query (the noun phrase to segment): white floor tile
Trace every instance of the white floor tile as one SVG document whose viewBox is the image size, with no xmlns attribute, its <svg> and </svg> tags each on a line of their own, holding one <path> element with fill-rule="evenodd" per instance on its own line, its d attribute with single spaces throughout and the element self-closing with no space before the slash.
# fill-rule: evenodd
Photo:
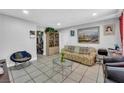
<svg viewBox="0 0 124 93">
<path fill-rule="evenodd" d="M 43 74 L 39 76 L 35 78 L 34 77 L 34 81 L 37 83 L 42 83 L 49 79 L 46 75 Z"/>
<path fill-rule="evenodd" d="M 82 77 L 83 76 L 75 72 L 73 72 L 67 77 L 78 82 L 81 80 Z"/>
<path fill-rule="evenodd" d="M 19 69 L 21 70 L 13 70 L 11 71 L 14 79 L 18 78 L 27 74 L 23 69 Z"/>
<path fill-rule="evenodd" d="M 75 81 L 68 78 L 66 79 L 65 79 L 63 83 L 79 83 Z"/>
<path fill-rule="evenodd" d="M 44 83 L 55 83 L 57 82 L 51 79 L 48 80 Z"/>
<path fill-rule="evenodd" d="M 83 77 L 83 78 L 80 83 L 96 83 L 96 81 L 91 79 L 87 77 Z"/>
<path fill-rule="evenodd" d="M 21 77 L 20 78 L 14 79 L 15 83 L 24 83 L 32 79 L 27 75 Z"/>
<path fill-rule="evenodd" d="M 59 83 L 60 83 L 67 77 L 63 75 L 62 75 L 58 73 L 58 74 L 51 78 L 54 80 Z"/>
<path fill-rule="evenodd" d="M 38 70 L 33 71 L 35 72 L 29 73 L 29 75 L 33 78 L 34 78 L 42 74 L 42 72 Z"/>
</svg>

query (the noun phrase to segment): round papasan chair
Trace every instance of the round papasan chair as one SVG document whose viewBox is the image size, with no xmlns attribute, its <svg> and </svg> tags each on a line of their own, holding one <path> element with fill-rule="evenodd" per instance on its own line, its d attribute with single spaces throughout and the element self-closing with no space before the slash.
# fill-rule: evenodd
<svg viewBox="0 0 124 93">
<path fill-rule="evenodd" d="M 10 57 L 10 58 L 14 63 L 15 61 L 15 65 L 16 67 L 18 63 L 22 63 L 27 62 L 30 60 L 31 60 L 32 57 L 31 54 L 26 51 L 20 51 L 13 53 Z"/>
</svg>

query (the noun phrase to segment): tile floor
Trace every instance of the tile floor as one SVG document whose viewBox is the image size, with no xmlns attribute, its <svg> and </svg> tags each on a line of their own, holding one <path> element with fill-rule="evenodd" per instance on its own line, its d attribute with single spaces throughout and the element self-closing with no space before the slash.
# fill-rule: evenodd
<svg viewBox="0 0 124 93">
<path fill-rule="evenodd" d="M 31 62 L 30 66 L 29 63 L 21 65 L 18 66 L 19 71 L 13 67 L 9 68 L 9 73 L 11 82 L 16 83 L 102 83 L 104 82 L 102 65 L 96 64 L 95 65 L 90 67 L 85 65 L 80 64 L 72 61 L 73 63 L 72 67 L 72 71 L 68 68 L 66 68 L 62 75 L 62 71 L 61 71 L 59 66 L 56 66 L 54 70 L 53 69 L 53 65 L 52 61 L 53 59 L 58 57 L 59 55 L 50 56 L 46 56 L 38 55 L 38 58 L 37 62 Z M 19 69 L 20 68 L 22 69 Z"/>
</svg>

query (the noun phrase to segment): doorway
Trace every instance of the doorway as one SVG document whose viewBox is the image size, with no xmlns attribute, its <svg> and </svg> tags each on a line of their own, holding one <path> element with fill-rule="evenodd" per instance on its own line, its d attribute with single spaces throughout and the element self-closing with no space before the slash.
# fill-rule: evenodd
<svg viewBox="0 0 124 93">
<path fill-rule="evenodd" d="M 41 31 L 37 31 L 37 54 L 39 54 L 43 55 L 43 51 L 44 53 L 43 48 L 43 43 L 44 45 L 43 40 L 43 32 Z"/>
</svg>

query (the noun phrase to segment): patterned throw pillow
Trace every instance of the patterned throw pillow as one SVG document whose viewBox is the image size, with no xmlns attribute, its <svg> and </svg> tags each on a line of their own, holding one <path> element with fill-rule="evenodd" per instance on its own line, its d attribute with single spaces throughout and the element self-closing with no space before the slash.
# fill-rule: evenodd
<svg viewBox="0 0 124 93">
<path fill-rule="evenodd" d="M 76 46 L 74 51 L 75 53 L 79 53 L 80 49 L 80 47 L 78 46 Z"/>
<path fill-rule="evenodd" d="M 68 51 L 70 52 L 74 52 L 75 46 L 68 46 Z"/>
<path fill-rule="evenodd" d="M 64 51 L 68 51 L 68 46 L 64 46 Z"/>
<path fill-rule="evenodd" d="M 80 47 L 79 53 L 82 54 L 90 54 L 89 48 L 87 47 Z"/>
<path fill-rule="evenodd" d="M 0 75 L 4 74 L 4 70 L 3 67 L 0 67 Z"/>
</svg>

